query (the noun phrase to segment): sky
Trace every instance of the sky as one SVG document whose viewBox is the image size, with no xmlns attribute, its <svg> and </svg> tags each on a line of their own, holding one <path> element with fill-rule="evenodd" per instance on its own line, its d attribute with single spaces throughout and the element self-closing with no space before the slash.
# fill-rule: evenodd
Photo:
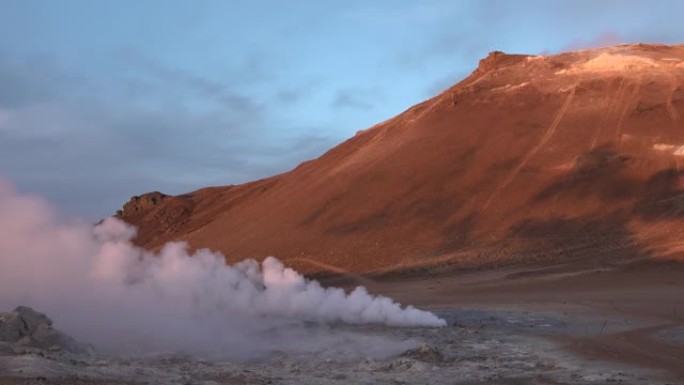
<svg viewBox="0 0 684 385">
<path fill-rule="evenodd" d="M 361 130 L 389 118 L 451 86 L 471 72 L 489 51 L 535 54 L 550 54 L 569 50 L 631 42 L 684 43 L 684 1 L 579 0 L 557 1 L 476 0 L 280 1 L 275 0 L 227 1 L 126 0 L 110 1 L 74 0 L 0 0 L 0 173 L 23 191 L 48 197 L 63 213 L 95 220 L 116 212 L 131 196 L 155 190 L 175 195 L 210 185 L 238 184 L 287 171 L 306 159 L 312 159 Z"/>
</svg>

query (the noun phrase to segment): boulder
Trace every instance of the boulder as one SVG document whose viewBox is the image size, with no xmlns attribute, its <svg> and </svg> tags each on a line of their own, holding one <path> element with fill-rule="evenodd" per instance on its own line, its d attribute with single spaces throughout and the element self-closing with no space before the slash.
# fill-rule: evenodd
<svg viewBox="0 0 684 385">
<path fill-rule="evenodd" d="M 6 342 L 15 343 L 33 335 L 37 332 L 41 337 L 48 337 L 51 331 L 52 322 L 47 316 L 28 307 L 20 306 L 10 313 L 0 314 L 0 341 Z"/>
<path fill-rule="evenodd" d="M 52 327 L 52 321 L 46 315 L 28 307 L 20 306 L 13 311 L 8 313 L 0 313 L 0 347 L 4 347 L 1 351 L 27 352 L 37 349 L 55 352 L 60 351 L 67 351 L 75 353 L 80 353 L 88 351 L 70 337 Z"/>
</svg>

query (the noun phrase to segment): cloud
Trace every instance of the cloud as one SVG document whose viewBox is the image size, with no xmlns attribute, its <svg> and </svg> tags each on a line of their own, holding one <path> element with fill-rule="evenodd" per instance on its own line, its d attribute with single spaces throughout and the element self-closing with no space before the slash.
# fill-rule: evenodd
<svg viewBox="0 0 684 385">
<path fill-rule="evenodd" d="M 149 80 L 149 76 L 167 86 L 175 86 L 194 93 L 199 97 L 213 100 L 221 106 L 227 108 L 238 111 L 251 110 L 259 108 L 255 102 L 249 98 L 235 91 L 228 85 L 221 82 L 203 77 L 192 73 L 188 71 L 170 68 L 134 49 L 130 48 L 119 51 L 119 56 L 120 59 L 134 68 L 145 73 L 147 79 Z M 247 72 L 254 76 L 254 74 L 259 72 L 258 60 L 253 57 L 249 60 L 252 64 Z"/>
<path fill-rule="evenodd" d="M 32 7 L 11 7 L 5 18 L 5 39 L 0 50 L 0 170 L 16 179 L 23 188 L 43 192 L 68 210 L 85 210 L 94 219 L 113 212 L 131 195 L 159 189 L 175 194 L 207 184 L 238 183 L 280 172 L 327 149 L 320 147 L 391 116 L 454 83 L 477 66 L 477 61 L 493 50 L 534 54 L 595 45 L 614 40 L 677 42 L 684 40 L 684 26 L 679 20 L 684 4 L 669 2 L 647 3 L 635 1 L 460 1 L 437 0 L 430 2 L 405 2 L 343 3 L 330 12 L 329 6 L 306 4 L 282 17 L 290 5 L 277 6 L 276 12 L 263 13 L 252 3 L 235 6 L 163 6 L 150 2 L 137 13 L 115 12 L 118 7 L 56 7 L 50 12 L 36 13 Z M 91 33 L 102 27 L 95 21 L 114 11 L 115 21 L 107 34 Z M 36 56 L 34 52 L 53 52 L 52 56 Z M 303 141 L 313 145 L 297 147 Z M 318 29 L 311 34 L 312 22 Z M 17 33 L 25 38 L 11 39 Z M 316 140 L 327 135 L 331 140 Z"/>
<path fill-rule="evenodd" d="M 111 214 L 133 195 L 152 190 L 161 190 L 171 194 L 183 193 L 210 184 L 231 184 L 243 182 L 285 171 L 303 160 L 320 154 L 330 142 L 313 140 L 311 146 L 300 146 L 301 142 L 320 134 L 301 130 L 285 137 L 276 133 L 287 128 L 273 118 L 257 99 L 243 95 L 228 85 L 183 71 L 166 69 L 156 64 L 105 79 L 73 76 L 52 61 L 27 63 L 0 57 L 0 79 L 12 79 L 11 87 L 0 88 L 0 172 L 10 176 L 29 191 L 44 193 L 64 210 L 82 213 L 95 220 Z"/>
<path fill-rule="evenodd" d="M 338 90 L 335 94 L 331 106 L 336 109 L 348 108 L 367 111 L 372 110 L 375 106 L 373 99 L 377 97 L 377 92 L 374 92 L 358 88 L 347 88 Z"/>
<path fill-rule="evenodd" d="M 60 70 L 55 60 L 46 56 L 38 56 L 23 60 L 12 59 L 4 55 L 0 54 L 0 99 L 0 107 L 6 109 L 24 107 L 30 105 L 50 102 L 61 96 L 61 91 L 67 88 L 75 92 L 79 92 L 83 85 L 83 79 Z"/>
<path fill-rule="evenodd" d="M 293 87 L 282 88 L 276 92 L 275 97 L 276 101 L 287 105 L 291 105 L 305 100 L 309 98 L 320 88 L 321 88 L 324 82 L 319 79 L 315 79 L 303 84 Z"/>
<path fill-rule="evenodd" d="M 39 198 L 19 194 L 9 182 L 0 178 L 0 309 L 11 309 L 22 304 L 45 312 L 54 319 L 56 326 L 83 342 L 92 343 L 99 349 L 112 352 L 141 353 L 180 352 L 241 359 L 267 356 L 273 352 L 337 354 L 341 350 L 358 355 L 382 356 L 399 353 L 415 344 L 326 328 L 331 323 L 440 327 L 447 323 L 431 313 L 411 307 L 403 307 L 386 297 L 369 295 L 363 287 L 346 294 L 342 289 L 325 288 L 290 269 L 274 258 L 267 258 L 261 264 L 249 259 L 229 267 L 222 255 L 205 249 L 190 255 L 184 243 L 168 243 L 155 255 L 129 243 L 136 230 L 112 217 L 95 227 L 72 220 L 66 222 L 56 219 L 51 207 Z"/>
</svg>

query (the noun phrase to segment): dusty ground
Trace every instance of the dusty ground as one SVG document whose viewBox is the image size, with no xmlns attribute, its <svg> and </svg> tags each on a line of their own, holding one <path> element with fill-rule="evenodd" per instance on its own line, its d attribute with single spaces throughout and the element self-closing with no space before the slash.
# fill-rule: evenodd
<svg viewBox="0 0 684 385">
<path fill-rule="evenodd" d="M 400 342 L 405 348 L 377 355 L 341 345 L 307 353 L 289 354 L 275 351 L 271 356 L 245 362 L 233 362 L 168 355 L 128 358 L 63 356 L 38 353 L 0 357 L 0 384 L 207 384 L 451 384 L 682 384 L 684 379 L 684 268 L 681 264 L 639 262 L 585 271 L 558 268 L 529 270 L 521 269 L 415 278 L 365 280 L 372 290 L 424 308 L 431 308 L 449 321 L 447 328 L 390 328 L 382 326 L 307 325 L 313 334 L 319 332 L 373 336 Z M 348 278 L 329 279 L 327 283 L 350 285 Z"/>
<path fill-rule="evenodd" d="M 640 383 L 638 378 L 645 378 L 647 383 L 655 383 L 657 378 L 669 378 L 672 383 L 684 383 L 684 266 L 681 262 L 637 260 L 620 262 L 528 268 L 520 268 L 462 274 L 435 275 L 431 278 L 396 278 L 363 282 L 373 291 L 381 292 L 403 302 L 425 307 L 459 309 L 456 313 L 457 320 L 470 312 L 479 312 L 485 329 L 491 327 L 523 336 L 540 337 L 571 356 L 564 358 L 571 362 L 579 359 L 607 369 L 621 364 L 623 374 L 632 373 L 637 376 L 624 383 Z M 499 322 L 507 317 L 506 324 L 529 325 L 529 329 L 510 327 Z M 329 280 L 335 284 L 346 285 L 343 278 Z"/>
</svg>

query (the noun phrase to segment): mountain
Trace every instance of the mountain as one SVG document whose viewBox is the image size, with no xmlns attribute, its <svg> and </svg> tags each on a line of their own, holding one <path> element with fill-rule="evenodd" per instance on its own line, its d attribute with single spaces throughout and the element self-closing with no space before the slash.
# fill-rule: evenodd
<svg viewBox="0 0 684 385">
<path fill-rule="evenodd" d="M 187 240 L 193 248 L 205 247 L 223 252 L 230 261 L 273 255 L 306 272 L 333 270 L 364 273 L 406 269 L 462 269 L 494 267 L 511 264 L 609 263 L 642 258 L 679 258 L 684 244 L 680 240 L 684 224 L 684 150 L 684 44 L 675 46 L 634 44 L 541 56 L 490 53 L 471 75 L 442 93 L 356 135 L 317 158 L 283 174 L 242 185 L 204 188 L 185 195 L 169 196 L 156 192 L 132 198 L 116 216 L 140 228 L 136 243 L 152 250 L 171 240 Z"/>
</svg>

